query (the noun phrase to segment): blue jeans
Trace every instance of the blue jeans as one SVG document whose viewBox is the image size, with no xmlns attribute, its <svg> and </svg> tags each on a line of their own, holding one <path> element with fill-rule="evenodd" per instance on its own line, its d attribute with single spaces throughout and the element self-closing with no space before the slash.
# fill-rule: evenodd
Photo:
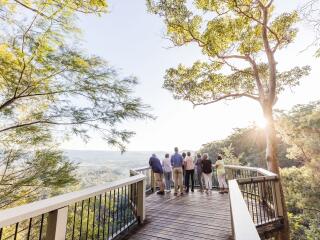
<svg viewBox="0 0 320 240">
<path fill-rule="evenodd" d="M 165 184 L 166 191 L 167 190 L 171 190 L 172 174 L 172 172 L 164 172 Z"/>
</svg>

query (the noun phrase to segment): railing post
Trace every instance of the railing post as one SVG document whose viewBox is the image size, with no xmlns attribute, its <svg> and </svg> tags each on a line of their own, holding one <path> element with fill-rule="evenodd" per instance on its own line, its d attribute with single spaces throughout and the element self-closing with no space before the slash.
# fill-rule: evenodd
<svg viewBox="0 0 320 240">
<path fill-rule="evenodd" d="M 258 184 L 258 191 L 260 196 L 259 197 L 262 203 L 263 204 L 267 203 L 267 201 L 266 196 L 267 196 L 265 187 L 265 183 L 266 179 L 265 179 L 261 182 L 256 183 Z"/>
<path fill-rule="evenodd" d="M 55 210 L 49 213 L 48 218 L 46 237 L 47 240 L 65 240 L 68 212 L 68 207 L 63 207 L 63 208 Z"/>
<path fill-rule="evenodd" d="M 137 212 L 138 222 L 141 223 L 145 220 L 145 192 L 146 182 L 145 177 L 143 180 L 138 182 L 137 185 L 137 193 L 138 197 L 137 202 Z"/>
<path fill-rule="evenodd" d="M 275 208 L 275 213 L 276 217 L 283 217 L 284 215 L 283 206 L 283 202 L 281 196 L 280 181 L 278 178 L 274 180 L 274 187 L 272 193 L 273 191 L 273 200 L 276 205 Z"/>
</svg>

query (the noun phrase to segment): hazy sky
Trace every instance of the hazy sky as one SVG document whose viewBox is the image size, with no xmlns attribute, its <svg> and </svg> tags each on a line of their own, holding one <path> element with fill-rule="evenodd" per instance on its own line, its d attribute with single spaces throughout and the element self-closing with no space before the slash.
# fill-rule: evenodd
<svg viewBox="0 0 320 240">
<path fill-rule="evenodd" d="M 118 69 L 123 76 L 130 75 L 136 75 L 140 82 L 135 94 L 143 99 L 144 103 L 149 104 L 152 108 L 152 113 L 157 116 L 156 120 L 128 122 L 123 126 L 137 133 L 128 146 L 128 150 L 171 150 L 175 146 L 185 149 L 197 150 L 201 145 L 210 141 L 221 139 L 229 135 L 234 128 L 247 126 L 254 122 L 261 122 L 263 118 L 260 108 L 257 102 L 245 99 L 218 103 L 210 105 L 193 108 L 192 103 L 174 100 L 170 92 L 162 88 L 164 72 L 167 68 L 176 66 L 180 63 L 190 65 L 196 60 L 203 58 L 199 48 L 192 44 L 186 47 L 170 48 L 170 42 L 164 39 L 165 26 L 160 18 L 147 12 L 144 0 L 109 0 L 110 8 L 110 13 L 100 17 L 92 16 L 81 16 L 79 24 L 83 31 L 83 48 L 90 53 L 104 57 L 110 64 Z M 311 48 L 302 52 L 309 43 L 314 39 L 311 27 L 301 23 L 299 27 L 299 33 L 295 42 L 286 49 L 277 54 L 278 70 L 290 69 L 294 66 L 311 65 L 312 73 L 301 81 L 301 85 L 281 94 L 275 108 L 288 109 L 297 103 L 306 103 L 319 98 L 320 83 L 319 78 L 319 60 L 313 57 L 315 50 Z M 62 144 L 62 148 L 93 150 L 111 150 L 108 146 L 93 133 L 91 141 L 86 144 L 76 138 Z M 279 1 L 275 1 L 278 11 L 295 8 L 300 1 Z"/>
</svg>

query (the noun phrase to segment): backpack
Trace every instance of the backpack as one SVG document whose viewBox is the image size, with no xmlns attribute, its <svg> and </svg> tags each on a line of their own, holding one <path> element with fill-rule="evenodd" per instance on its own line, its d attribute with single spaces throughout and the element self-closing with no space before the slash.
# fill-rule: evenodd
<svg viewBox="0 0 320 240">
<path fill-rule="evenodd" d="M 203 160 L 202 163 L 202 171 L 206 174 L 212 173 L 212 164 L 210 160 Z"/>
</svg>

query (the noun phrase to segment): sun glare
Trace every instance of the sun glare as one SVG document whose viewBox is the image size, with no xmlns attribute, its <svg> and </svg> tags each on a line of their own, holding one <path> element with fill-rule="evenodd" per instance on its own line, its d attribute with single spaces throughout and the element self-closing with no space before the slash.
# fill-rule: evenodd
<svg viewBox="0 0 320 240">
<path fill-rule="evenodd" d="M 261 128 L 265 128 L 267 124 L 267 122 L 265 118 L 259 118 L 261 119 L 257 119 L 255 122 L 257 126 Z"/>
</svg>

